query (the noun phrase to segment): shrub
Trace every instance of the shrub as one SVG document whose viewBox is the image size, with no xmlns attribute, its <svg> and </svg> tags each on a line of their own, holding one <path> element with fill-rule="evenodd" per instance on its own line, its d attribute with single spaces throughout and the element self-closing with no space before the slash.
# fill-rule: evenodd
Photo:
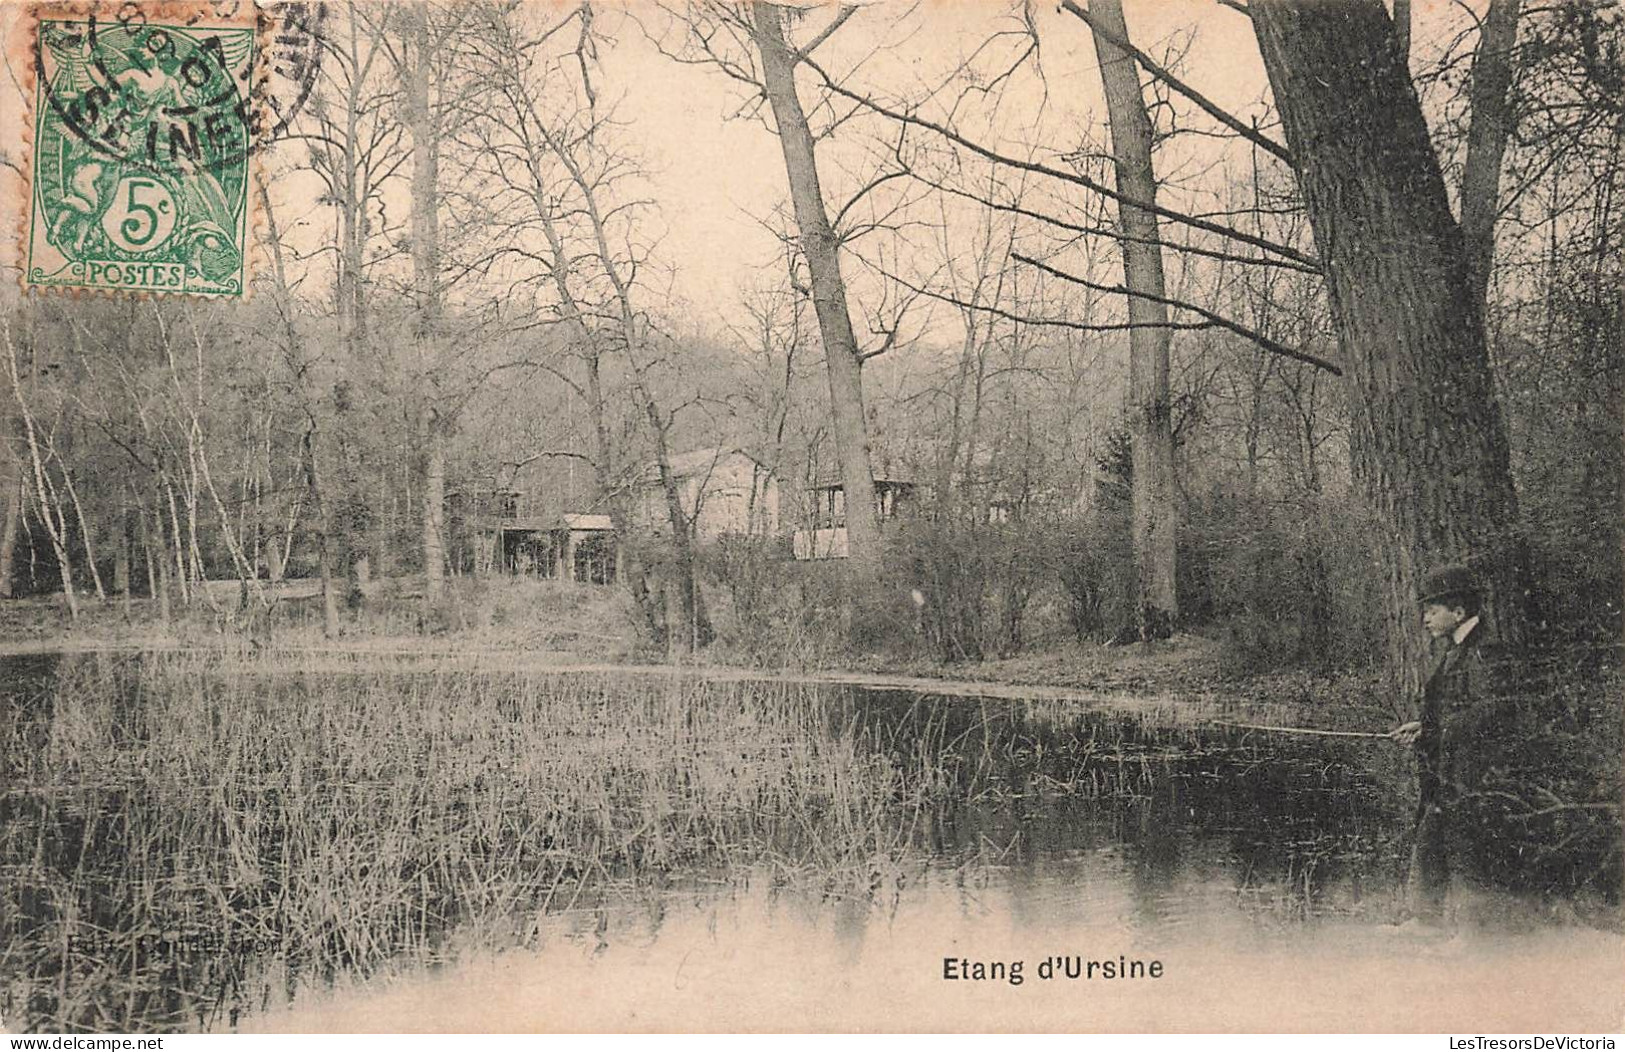
<svg viewBox="0 0 1625 1052">
<path fill-rule="evenodd" d="M 1028 608 L 1051 574 L 1053 531 L 1033 522 L 986 523 L 963 519 L 916 520 L 898 525 L 889 536 L 888 561 L 893 579 L 908 584 L 891 592 L 913 596 L 918 634 L 944 662 L 977 661 L 993 656 L 1008 656 L 1020 650 Z"/>
<path fill-rule="evenodd" d="M 1612 647 L 1520 653 L 1500 686 L 1501 702 L 1496 718 L 1472 745 L 1474 770 L 1457 805 L 1454 831 L 1471 873 L 1490 885 L 1546 894 L 1594 893 L 1616 903 L 1625 875 L 1620 818 L 1622 729 L 1620 652 Z"/>
<path fill-rule="evenodd" d="M 1181 532 L 1181 611 L 1189 625 L 1212 625 L 1224 641 L 1226 663 L 1238 671 L 1259 671 L 1295 667 L 1321 669 L 1364 667 L 1381 652 L 1384 627 L 1373 527 L 1350 500 L 1311 494 L 1288 495 L 1244 494 L 1216 490 L 1190 502 Z"/>
<path fill-rule="evenodd" d="M 842 649 L 847 627 L 853 620 L 845 610 L 848 600 L 837 568 L 818 563 L 798 563 L 791 559 L 782 539 L 725 535 L 701 551 L 702 572 L 726 600 L 715 616 L 720 649 L 751 664 L 772 667 L 807 667 L 825 664 Z"/>
<path fill-rule="evenodd" d="M 1053 532 L 1053 568 L 1061 593 L 1068 623 L 1078 643 L 1109 639 L 1116 627 L 1133 619 L 1134 569 L 1126 516 L 1119 511 L 1109 511 L 1059 525 Z"/>
</svg>

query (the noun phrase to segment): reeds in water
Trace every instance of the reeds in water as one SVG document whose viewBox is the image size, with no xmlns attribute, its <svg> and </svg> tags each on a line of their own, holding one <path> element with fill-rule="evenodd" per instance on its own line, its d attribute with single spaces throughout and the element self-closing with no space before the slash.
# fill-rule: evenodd
<svg viewBox="0 0 1625 1052">
<path fill-rule="evenodd" d="M 446 960 L 461 946 L 496 948 L 526 941 L 539 915 L 600 902 L 606 894 L 703 875 L 729 881 L 767 872 L 775 882 L 813 884 L 825 894 L 865 894 L 895 880 L 920 827 L 919 813 L 947 784 L 926 753 L 879 751 L 824 692 L 798 685 L 524 673 L 287 672 L 266 677 L 208 655 L 148 655 L 138 659 L 91 658 L 63 669 L 52 693 L 16 716 L 4 748 L 4 914 L 0 962 L 7 1018 L 35 1030 L 201 1028 L 230 1024 L 238 1012 L 290 994 L 300 984 Z"/>
</svg>

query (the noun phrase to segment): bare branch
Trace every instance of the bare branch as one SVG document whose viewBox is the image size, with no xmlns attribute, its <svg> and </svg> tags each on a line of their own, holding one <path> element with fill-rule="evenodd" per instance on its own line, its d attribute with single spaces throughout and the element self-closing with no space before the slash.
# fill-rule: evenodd
<svg viewBox="0 0 1625 1052">
<path fill-rule="evenodd" d="M 1180 323 L 1172 322 L 1155 326 L 1137 326 L 1127 322 L 1109 322 L 1103 323 L 1081 322 L 1063 318 L 1047 318 L 1018 314 L 987 302 L 966 300 L 947 293 L 916 285 L 897 275 L 872 264 L 876 271 L 892 281 L 918 295 L 965 310 L 984 313 L 1001 319 L 1027 325 L 1053 327 L 1085 332 L 1125 332 L 1137 327 L 1153 327 L 1174 330 L 1203 330 L 1218 327 L 1214 322 Z"/>
<path fill-rule="evenodd" d="M 1061 271 L 1035 259 L 1013 252 L 1011 258 L 1065 281 L 1098 291 L 1153 300 L 1176 308 L 1191 311 L 1209 320 L 1212 324 L 1229 330 L 1248 339 L 1269 352 L 1311 365 L 1336 375 L 1342 376 L 1342 369 L 1333 363 L 1303 351 L 1283 345 L 1264 335 L 1201 306 L 1173 298 L 1154 296 L 1119 285 L 1104 285 Z"/>
<path fill-rule="evenodd" d="M 541 459 L 554 458 L 561 458 L 576 459 L 590 464 L 594 463 L 593 458 L 587 454 L 572 450 L 542 450 L 513 461 L 502 461 L 503 466 L 517 470 Z"/>
<path fill-rule="evenodd" d="M 1172 73 L 1130 42 L 1104 28 L 1087 10 L 1071 0 L 1061 0 L 1061 6 L 1087 24 L 1090 28 L 1119 49 L 1132 56 L 1147 72 L 1187 98 L 1219 122 L 1278 158 L 1295 170 L 1296 164 L 1286 147 L 1265 136 L 1216 104 Z"/>
<path fill-rule="evenodd" d="M 798 63 L 806 58 L 844 24 L 857 10 L 856 5 L 844 5 L 831 23 L 808 43 L 796 51 L 792 59 L 793 63 Z"/>
<path fill-rule="evenodd" d="M 1209 221 L 1154 203 L 1142 201 L 1122 193 L 1086 176 L 1004 155 L 972 141 L 942 124 L 885 106 L 840 85 L 813 60 L 808 59 L 805 64 L 816 72 L 829 90 L 863 105 L 881 116 L 926 129 L 994 163 L 1038 174 L 1083 187 L 1113 200 L 1123 202 L 1185 225 L 1239 241 L 1298 262 L 1320 273 L 1322 265 L 1315 258 L 1290 247 L 1222 224 Z"/>
<path fill-rule="evenodd" d="M 960 188 L 927 182 L 936 189 L 953 196 L 957 196 L 1000 212 L 1032 219 L 1080 236 L 1106 236 L 1121 241 L 1139 241 L 1117 229 L 1104 226 L 1072 223 L 1038 211 L 984 197 Z M 1166 249 L 1217 260 L 1251 265 L 1277 267 L 1311 275 L 1320 275 L 1320 270 L 1290 261 L 1230 253 L 1189 243 L 1160 238 L 1155 243 Z M 917 179 L 925 180 L 917 174 L 911 173 Z"/>
</svg>

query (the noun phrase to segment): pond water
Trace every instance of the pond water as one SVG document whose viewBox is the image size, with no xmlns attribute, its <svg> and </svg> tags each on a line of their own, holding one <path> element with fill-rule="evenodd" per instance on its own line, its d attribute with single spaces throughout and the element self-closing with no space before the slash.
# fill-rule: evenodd
<svg viewBox="0 0 1625 1052">
<path fill-rule="evenodd" d="M 7 1024 L 45 1030 L 445 1030 L 594 1028 L 1576 1030 L 1615 1029 L 1625 1015 L 1617 900 L 1532 899 L 1463 881 L 1453 895 L 1455 924 L 1442 934 L 1394 927 L 1402 899 L 1409 789 L 1402 760 L 1387 742 L 1248 732 L 1101 704 L 994 700 L 860 689 L 447 670 L 346 670 L 184 657 L 101 656 L 9 658 L 0 668 L 7 732 L 0 744 L 0 981 Z"/>
</svg>

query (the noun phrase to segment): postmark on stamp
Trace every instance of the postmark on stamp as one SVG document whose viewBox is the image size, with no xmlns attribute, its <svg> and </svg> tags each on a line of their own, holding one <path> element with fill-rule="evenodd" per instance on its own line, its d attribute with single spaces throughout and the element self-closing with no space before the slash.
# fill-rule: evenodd
<svg viewBox="0 0 1625 1052">
<path fill-rule="evenodd" d="M 311 89 L 320 52 L 312 27 L 312 5 L 285 5 L 282 18 L 269 18 L 251 2 L 224 1 L 207 4 L 169 3 L 42 7 L 36 13 L 29 211 L 22 234 L 24 285 L 240 298 L 247 291 L 251 217 L 250 171 L 259 148 L 284 132 Z M 293 82 L 280 104 L 264 105 L 273 75 Z"/>
</svg>

